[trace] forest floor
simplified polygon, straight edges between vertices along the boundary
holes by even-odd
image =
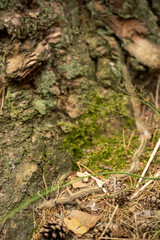
[[[131,239],[148,240],[160,238],[160,185],[159,178],[153,180],[152,177],[159,177],[160,173],[159,158],[159,150],[153,154],[155,147],[158,147],[159,129],[159,121],[155,121],[150,130],[152,136],[147,147],[141,157],[142,162],[140,170],[135,174],[129,174],[123,177],[114,175],[113,172],[118,171],[117,167],[108,164],[104,164],[106,146],[98,146],[86,151],[84,157],[76,161],[77,169],[69,173],[57,181],[58,185],[57,189],[54,195],[47,194],[42,204],[36,210],[37,217],[34,219],[35,227],[32,240],[51,239],[73,239],[78,240],[82,239],[86,240],[97,239]],[[127,135],[125,139],[121,143],[125,149],[128,146],[132,149],[131,154],[135,147],[133,135],[139,135],[135,130],[134,134]],[[140,179],[150,157],[154,158],[150,163],[145,175],[146,179]],[[112,151],[114,155],[114,147]],[[64,178],[67,179],[64,183]],[[134,139],[137,141],[138,137]],[[46,189],[47,192],[47,184]]]
[[[81,171],[85,171],[85,173],[81,172],[72,173],[69,177],[71,184],[57,191],[55,198],[48,200],[46,198],[37,211],[38,217],[35,221],[36,230],[33,234],[32,240],[49,239],[83,239],[87,240],[92,239],[143,239],[147,240],[152,239],[159,239],[160,219],[160,186],[159,181],[153,180],[146,188],[142,189],[140,188],[150,182],[145,180],[139,187],[137,178],[129,176],[122,180],[112,177],[107,180],[102,176],[93,177],[93,176],[84,178],[87,169],[81,168]],[[80,181],[75,182],[76,177],[81,177]],[[60,238],[60,234],[64,234],[64,238]],[[50,238],[52,233],[56,237]],[[102,187],[99,187],[102,182]]]

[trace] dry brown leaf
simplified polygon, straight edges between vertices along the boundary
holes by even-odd
[[[65,219],[64,217],[64,222],[66,226],[69,230],[73,232],[78,236],[80,237],[81,236],[89,230],[88,228],[84,226],[75,218],[74,217],[70,219],[66,217]]]
[[[86,212],[81,211],[77,210],[73,210],[70,215],[70,218],[75,218],[84,226],[89,229],[94,227],[97,222],[99,221],[100,217],[100,216],[95,215],[86,213]]]

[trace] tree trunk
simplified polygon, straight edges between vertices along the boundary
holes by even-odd
[[[70,124],[70,121],[78,119],[80,115],[84,113],[87,108],[83,95],[89,95],[92,90],[99,88],[117,90],[123,80],[121,73],[121,62],[125,63],[136,82],[143,84],[155,94],[155,87],[158,80],[160,65],[160,0],[136,0],[132,1],[128,0],[92,0],[45,1],[37,0],[6,0],[0,2],[1,13],[0,18],[0,45],[1,51],[0,55],[1,61],[0,67],[1,75],[0,141],[1,145],[0,164],[1,181],[0,206],[0,213],[1,219],[22,200],[29,196],[33,196],[36,192],[44,187],[44,176],[48,186],[60,175],[71,168],[72,157],[63,146],[63,136],[67,131],[63,124]],[[8,239],[23,240],[29,239],[33,230],[33,222],[32,217],[33,206],[30,205],[23,211],[16,214],[12,219],[5,222],[1,229],[1,239]]]

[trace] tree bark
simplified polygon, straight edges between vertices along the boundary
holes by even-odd
[[[1,37],[0,42],[1,100],[0,123],[0,141],[1,145],[0,164],[1,181],[0,206],[0,213],[1,219],[26,196],[33,196],[36,191],[44,188],[43,173],[48,185],[61,174],[71,168],[72,157],[65,150],[61,144],[63,140],[62,135],[64,129],[60,128],[60,122],[68,122],[72,119],[76,119],[85,111],[86,107],[84,103],[80,98],[83,94],[89,94],[92,88],[102,87],[106,89],[110,88],[117,90],[123,79],[121,73],[121,62],[126,63],[132,76],[143,83],[141,79],[145,79],[146,86],[154,92],[158,79],[160,64],[160,0],[149,1],[145,0],[103,0],[76,0],[60,1],[12,0],[10,1],[1,1],[0,6],[1,11],[0,18],[0,31]],[[1,228],[1,239],[8,239],[23,240],[29,239],[33,229],[32,212],[33,206],[29,206],[25,211],[17,213],[12,219],[7,221]],[[154,83],[153,79],[150,74],[154,74]]]

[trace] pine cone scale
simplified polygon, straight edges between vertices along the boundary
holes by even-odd
[[[43,226],[43,228],[40,232],[44,239],[48,240],[52,240],[56,239],[57,240],[61,240],[65,239],[67,233],[67,229],[63,223],[61,221],[57,221],[53,220],[51,223],[51,221],[47,223],[47,224]]]

